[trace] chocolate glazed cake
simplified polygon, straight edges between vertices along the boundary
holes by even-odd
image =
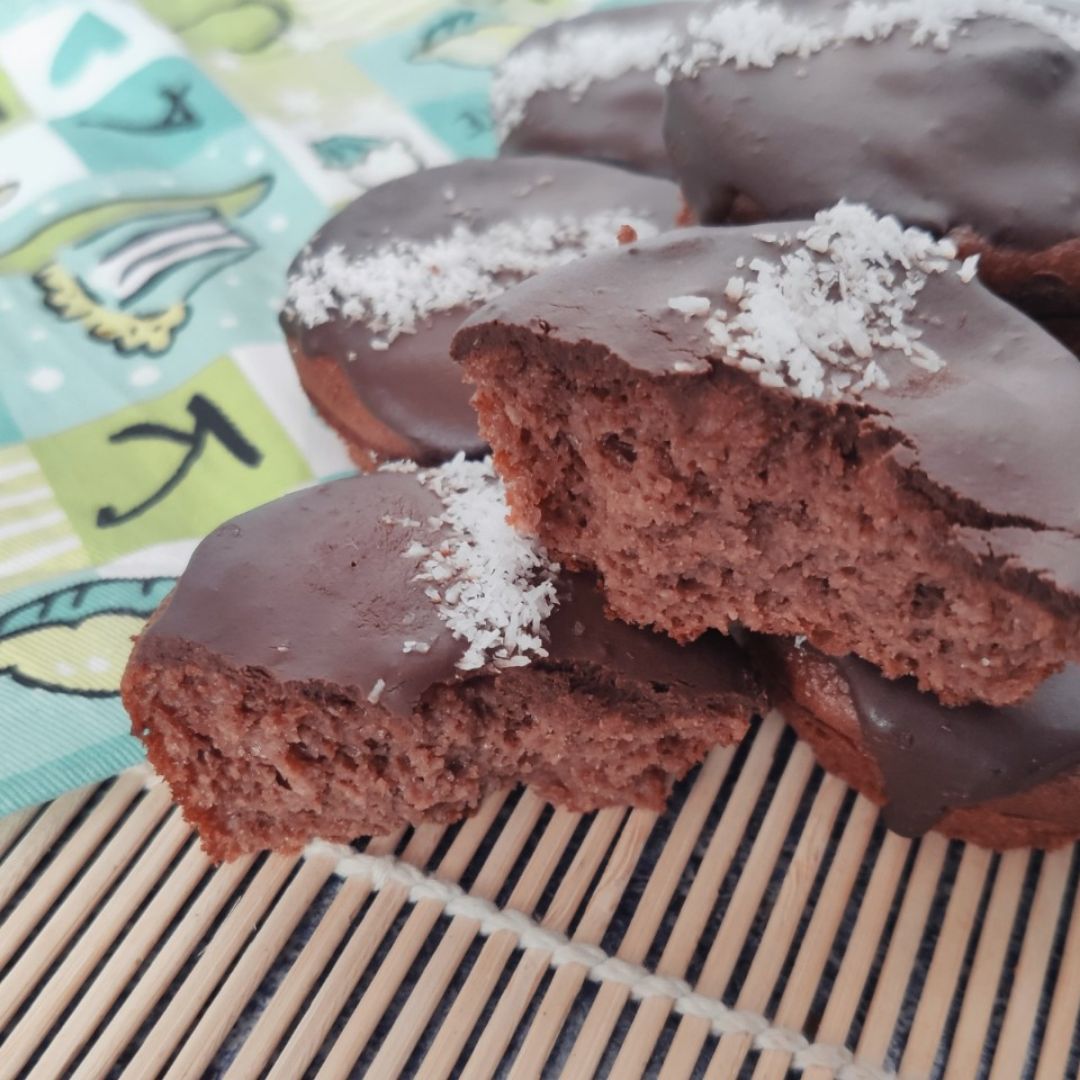
[[[488,463],[458,460],[437,470],[379,472],[295,493],[224,524],[201,544],[177,586],[138,640],[123,681],[123,698],[138,736],[213,858],[226,859],[261,848],[294,851],[315,836],[343,841],[426,821],[449,822],[468,814],[487,793],[520,780],[531,784],[545,797],[581,811],[616,802],[661,809],[670,785],[715,746],[739,738],[764,702],[734,643],[714,633],[689,646],[606,619],[602,598],[589,576],[558,572],[540,549],[508,526],[502,490]]]
[[[1056,847],[1080,838],[1080,667],[1072,665],[1043,683],[1025,703],[998,709],[979,704],[950,709],[916,688],[911,679],[888,681],[868,663],[853,657],[832,660],[808,646],[798,647],[789,639],[757,639],[752,646],[770,676],[769,684],[786,719],[810,745],[821,764],[884,808],[884,820],[894,831],[914,837],[933,829],[949,836],[999,850],[1015,847]]]
[[[459,371],[449,358],[449,343],[465,315],[509,285],[590,252],[614,247],[624,225],[639,236],[653,235],[673,226],[680,207],[677,190],[673,184],[593,163],[539,157],[500,161],[466,161],[400,178],[365,193],[328,222],[298,256],[290,270],[282,325],[304,389],[322,416],[343,438],[360,468],[370,469],[380,459],[401,457],[435,465],[461,451],[473,457],[486,453]]]
[[[508,291],[469,319],[455,340],[454,352],[477,387],[475,401],[517,521],[569,565],[600,572],[610,607],[620,618],[669,632],[684,642],[736,619],[759,633],[806,637],[825,654],[863,656],[892,677],[911,675],[947,703],[1015,703],[1080,654],[1080,429],[1080,365],[1050,336],[974,279],[974,265],[954,260],[952,245],[856,206],[842,205],[808,223],[764,228],[690,229],[589,259]]]
[[[980,276],[987,285],[1044,322],[1054,333],[1075,343],[1080,305],[1080,145],[1080,19],[1027,0],[979,3],[968,0],[881,1],[875,5],[842,3],[782,11],[770,4],[720,5],[690,21],[689,40],[671,66],[665,117],[665,138],[675,173],[698,220],[707,224],[803,219],[845,197],[957,241],[962,254],[981,253]]]
[[[492,109],[503,155],[546,153],[605,161],[649,174],[668,177],[672,174],[662,133],[664,89],[656,77],[657,68],[674,49],[688,15],[702,6],[694,3],[662,3],[598,11],[539,29],[524,39],[493,72]]]

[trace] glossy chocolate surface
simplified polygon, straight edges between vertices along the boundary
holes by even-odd
[[[912,45],[910,32],[899,29],[888,39],[831,46],[807,58],[784,57],[769,68],[736,69],[735,64],[713,64],[690,76],[677,76],[667,92],[665,133],[672,164],[692,208],[704,223],[724,222],[737,212],[736,196],[748,200],[755,220],[802,219],[846,197],[940,234],[964,225],[996,244],[1036,250],[1080,235],[1080,139],[1080,55],[1058,38],[1005,18],[983,18],[963,24],[946,49]]]
[[[542,157],[525,157],[491,161],[466,161],[417,173],[370,190],[328,221],[294,262],[293,273],[305,258],[340,246],[348,258],[362,257],[395,240],[427,241],[446,236],[459,224],[478,230],[508,221],[626,209],[656,223],[659,229],[673,228],[680,204],[674,184],[594,163]],[[452,336],[471,308],[434,314],[414,333],[402,333],[386,348],[372,347],[374,335],[366,323],[338,316],[312,328],[285,312],[283,328],[307,358],[326,357],[336,361],[368,412],[414,444],[420,459],[433,465],[461,451],[476,457],[485,451],[469,401],[471,391],[448,356]]]
[[[947,810],[976,805],[1027,790],[1080,765],[1080,666],[1072,665],[1043,683],[1029,701],[1004,709],[980,705],[946,709],[932,695],[919,691],[911,678],[891,682],[860,658],[850,657],[834,662],[848,685],[863,735],[864,745],[881,768],[888,801],[884,812],[889,828],[912,837],[930,830]]]

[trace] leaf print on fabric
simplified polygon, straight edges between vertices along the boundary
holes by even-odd
[[[0,616],[0,671],[24,686],[86,697],[116,696],[120,680],[131,646],[131,640],[172,587],[173,578],[95,580],[79,583],[29,601]]]

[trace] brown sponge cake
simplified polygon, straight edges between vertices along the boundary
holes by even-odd
[[[670,159],[690,205],[702,223],[803,219],[845,197],[941,235],[953,234],[964,254],[981,253],[980,274],[989,286],[1038,317],[1075,317],[1080,311],[1080,200],[1074,179],[1080,167],[1080,18],[1039,3],[966,0],[881,0],[780,10],[769,2],[714,6],[689,21],[687,42],[671,65],[664,127]]]
[[[1080,667],[1072,665],[1043,683],[1025,703],[1000,709],[980,705],[946,709],[932,696],[919,691],[911,679],[889,681],[870,665],[854,657],[830,659],[809,646],[797,646],[789,639],[757,639],[751,645],[768,675],[769,688],[786,719],[811,746],[822,765],[883,807],[886,824],[903,835],[916,836],[932,829],[988,848],[1056,847],[1080,838]]]
[[[434,465],[462,451],[473,457],[486,453],[460,372],[448,357],[451,338],[466,315],[502,289],[544,269],[616,245],[623,225],[645,237],[673,227],[681,208],[674,184],[595,163],[539,157],[496,161],[465,161],[397,179],[365,193],[330,220],[297,257],[290,270],[282,324],[302,385],[319,412],[342,437],[360,468],[371,469],[379,460],[407,458]]]
[[[555,557],[601,573],[608,602],[617,616],[688,639],[737,619],[757,632],[806,636],[825,654],[863,656],[893,677],[910,674],[948,703],[1018,701],[1080,652],[1080,428],[1080,368],[1064,347],[973,279],[974,266],[951,259],[951,246],[858,207],[842,205],[802,225],[686,230],[579,263],[505,293],[467,321],[453,347],[477,387],[476,404],[518,522],[538,533]]]
[[[716,745],[739,738],[764,701],[735,644],[715,633],[685,648],[668,638],[608,620],[600,594],[588,576],[560,573],[540,549],[507,526],[502,490],[488,463],[458,460],[436,471],[375,473],[295,493],[224,524],[201,544],[173,593],[138,639],[123,681],[123,698],[136,732],[211,855],[221,860],[261,848],[294,851],[315,836],[342,841],[411,824],[454,821],[475,808],[486,793],[521,780],[546,797],[579,810],[620,802],[660,809],[671,784]]]

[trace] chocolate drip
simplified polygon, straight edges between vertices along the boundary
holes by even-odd
[[[883,773],[887,798],[884,817],[891,830],[915,837],[931,829],[948,810],[977,805],[1022,792],[1080,765],[1080,666],[1073,665],[1043,683],[1026,703],[1001,709],[978,705],[950,709],[940,704],[933,695],[919,691],[911,678],[889,681],[871,665],[852,656],[835,662],[848,683],[867,749]]]

